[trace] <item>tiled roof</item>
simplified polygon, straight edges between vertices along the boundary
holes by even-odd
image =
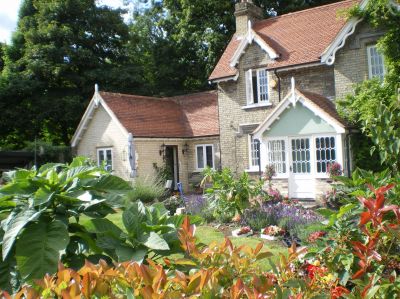
[[[319,62],[321,56],[333,41],[347,21],[344,16],[340,16],[340,12],[353,6],[359,3],[359,0],[348,0],[292,13],[259,21],[254,24],[253,29],[260,37],[278,53],[282,56],[266,67],[271,69],[276,68],[309,63]],[[237,73],[237,69],[231,67],[230,62],[241,41],[237,35],[234,35],[232,39],[211,75],[209,79],[214,80],[232,76]]]
[[[211,91],[181,96],[173,98],[160,98],[105,92],[99,92],[102,98],[113,112],[124,127],[136,137],[165,138],[178,138],[197,137],[219,135],[217,96],[216,92]]]
[[[340,123],[343,127],[347,127],[349,126],[347,122],[339,116],[339,115],[333,102],[327,98],[321,95],[314,93],[306,91],[301,90],[297,90],[304,96],[314,104],[324,111],[331,117]]]

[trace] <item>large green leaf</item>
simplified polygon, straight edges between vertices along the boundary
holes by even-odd
[[[116,248],[116,253],[118,257],[118,262],[132,261],[132,260],[140,263],[143,261],[147,254],[147,249],[143,248],[135,248],[127,246],[120,246]]]
[[[5,290],[9,292],[13,292],[13,288],[16,283],[15,279],[16,277],[15,261],[13,258],[9,258],[4,261],[1,260],[1,257],[0,260],[0,290]]]
[[[42,278],[47,273],[53,274],[57,269],[58,262],[61,254],[66,248],[69,242],[69,235],[66,226],[61,222],[56,220],[50,223],[42,222],[30,224],[22,233],[16,244],[16,256],[18,269],[20,272],[21,276],[25,281],[37,278]]]
[[[99,218],[101,219],[92,219],[84,223],[84,226],[89,232],[94,233],[103,233],[110,234],[114,236],[119,238],[123,232],[122,231],[119,227],[109,220],[104,218]]]
[[[118,177],[113,175],[104,175],[98,179],[96,183],[92,186],[90,187],[96,190],[100,190],[105,192],[122,193],[132,190],[132,187],[129,182],[126,181],[121,178]]]
[[[142,221],[143,223],[146,218],[146,211],[145,207],[142,202],[138,201],[133,203],[123,212],[122,218],[123,222],[123,223],[129,235],[136,238],[141,235],[142,230],[141,225],[142,227]]]
[[[151,234],[142,235],[140,238],[140,242],[141,240],[142,244],[151,249],[156,250],[169,250],[170,248],[167,242],[156,233],[152,232],[149,233]]]
[[[2,259],[5,260],[9,253],[12,248],[15,241],[21,231],[28,223],[37,219],[41,215],[42,211],[38,211],[31,209],[27,210],[24,210],[16,215],[10,214],[9,218],[11,218],[5,228],[2,228],[6,231],[3,237],[2,252]]]

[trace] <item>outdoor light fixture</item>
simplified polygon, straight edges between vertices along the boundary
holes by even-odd
[[[160,147],[159,151],[159,155],[164,157],[165,155],[166,145],[163,143]]]
[[[188,152],[189,148],[189,145],[186,143],[183,145],[182,152],[183,155]]]

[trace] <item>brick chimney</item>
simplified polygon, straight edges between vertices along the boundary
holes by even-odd
[[[253,25],[256,21],[263,19],[264,13],[263,15],[263,10],[261,8],[254,4],[252,0],[241,0],[240,2],[235,5],[236,28],[236,33],[239,35],[245,35],[247,31],[248,23],[249,19]]]

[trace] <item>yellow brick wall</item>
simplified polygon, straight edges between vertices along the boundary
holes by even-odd
[[[373,29],[364,22],[358,24],[356,31],[346,42],[345,46],[336,53],[336,57],[334,65],[335,77],[335,93],[337,99],[343,98],[346,94],[353,93],[355,84],[368,79],[369,75],[368,70],[367,47],[368,46],[375,43],[383,33]]]
[[[162,157],[159,152],[162,144],[169,146],[178,146],[178,151],[179,175],[179,179],[182,183],[185,192],[191,191],[191,184],[197,183],[201,178],[201,173],[196,168],[196,162],[195,149],[196,145],[205,144],[212,144],[214,147],[214,161],[217,169],[219,166],[219,138],[215,137],[211,138],[207,137],[208,138],[184,139],[166,139],[136,138],[135,143],[137,155],[138,167],[138,176],[142,177],[155,176],[156,174],[152,163],[156,163],[159,167],[165,164]],[[188,151],[184,153],[181,152],[187,142],[188,146]]]
[[[128,137],[123,132],[120,128],[112,119],[103,107],[100,105],[94,112],[93,117],[88,123],[86,131],[82,134],[81,139],[76,149],[77,156],[85,156],[97,161],[97,149],[102,148],[112,148],[113,160],[113,170],[114,174],[128,180],[130,172],[129,163],[127,160]]]

